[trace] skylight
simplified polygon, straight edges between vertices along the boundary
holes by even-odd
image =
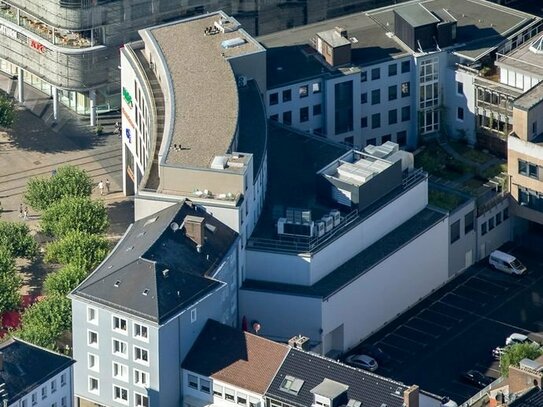
[[[121,283],[121,282],[122,281],[118,280],[114,283],[114,287],[119,287]]]
[[[539,38],[532,43],[529,48],[530,50],[531,51],[536,54],[543,54],[543,36]]]
[[[362,403],[362,402],[353,399],[349,399],[348,404],[347,402],[347,407],[361,407]]]
[[[290,394],[297,395],[301,389],[304,383],[304,381],[295,377],[287,375],[284,379],[280,386],[280,390]]]

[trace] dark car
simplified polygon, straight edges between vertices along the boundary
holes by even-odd
[[[461,377],[464,382],[472,385],[479,388],[484,388],[491,384],[495,380],[492,378],[487,376],[480,372],[476,370],[470,370],[463,373]]]
[[[391,356],[384,352],[380,347],[373,345],[364,345],[359,348],[360,353],[365,354],[373,358],[381,365],[386,365],[392,360]]]

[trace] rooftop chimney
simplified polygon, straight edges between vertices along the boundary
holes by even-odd
[[[186,236],[190,238],[194,242],[201,248],[204,244],[205,223],[205,219],[202,217],[188,215],[185,217],[184,224],[185,232]]]
[[[415,385],[413,385],[404,391],[404,405],[407,407],[419,407],[419,386]]]

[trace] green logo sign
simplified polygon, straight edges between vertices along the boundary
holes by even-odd
[[[131,95],[125,87],[124,88],[123,86],[122,91],[123,98],[129,107],[131,108],[133,107],[133,103]]]

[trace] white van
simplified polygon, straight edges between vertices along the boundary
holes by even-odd
[[[526,268],[520,261],[510,254],[496,250],[490,253],[489,260],[489,264],[494,268],[501,271],[511,274],[517,275],[521,275],[526,272]]]

